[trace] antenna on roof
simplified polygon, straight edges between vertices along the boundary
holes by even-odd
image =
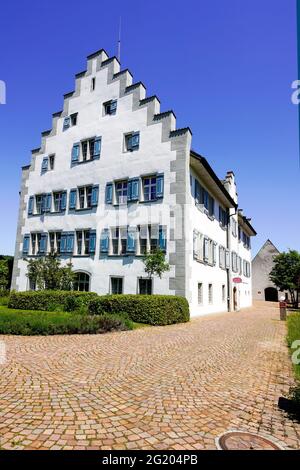
[[[121,54],[121,15],[119,18],[119,24],[118,41],[118,50],[117,57],[120,63],[121,56],[120,58]]]

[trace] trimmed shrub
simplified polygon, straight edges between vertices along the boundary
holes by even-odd
[[[92,299],[89,304],[89,313],[96,315],[107,313],[113,313],[124,312],[133,322],[155,325],[167,325],[177,323],[186,322],[190,319],[188,302],[184,297],[157,295],[108,295]]]
[[[0,309],[0,334],[23,335],[49,335],[72,334],[99,334],[112,331],[121,331],[133,329],[133,323],[126,318],[119,315],[111,315],[107,314],[99,316],[84,315],[68,313],[44,312],[35,311],[31,312],[10,311],[4,309]]]
[[[60,310],[65,311],[71,311],[80,310],[82,306],[87,306],[91,300],[99,296],[95,293],[89,292],[67,291],[52,291],[43,290],[39,291],[11,292],[8,305],[9,308],[27,310],[54,311]]]

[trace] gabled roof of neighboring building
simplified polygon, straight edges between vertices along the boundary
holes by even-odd
[[[277,248],[272,242],[270,239],[267,239],[266,241],[259,250],[253,259],[252,262],[264,251],[267,246],[272,246],[273,249],[279,254],[280,254],[280,252]]]
[[[219,196],[221,200],[226,201],[226,206],[228,207],[237,208],[237,205],[216,174],[205,158],[196,152],[192,150],[190,153],[191,159],[200,163],[203,169],[202,175],[209,183],[213,182],[215,186],[217,195]]]
[[[252,226],[250,222],[251,222],[251,219],[250,219],[245,216],[239,211],[238,216],[240,225],[243,226],[243,225],[248,229],[251,234],[251,235],[255,236],[258,234]]]

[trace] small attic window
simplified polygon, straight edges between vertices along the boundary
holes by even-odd
[[[96,78],[97,77],[93,77],[91,80],[91,91],[94,91],[95,90]]]
[[[77,125],[77,119],[78,113],[75,113],[70,115],[71,122],[71,126],[73,126]]]
[[[116,114],[117,106],[117,100],[111,100],[105,103],[104,104],[104,111],[105,115],[114,115]]]

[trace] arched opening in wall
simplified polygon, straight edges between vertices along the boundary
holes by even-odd
[[[276,302],[278,302],[278,290],[276,288],[272,287],[269,287],[265,289],[265,301]]]
[[[74,290],[77,291],[87,292],[90,291],[90,276],[88,273],[82,272],[76,272],[75,275],[75,279],[73,287]]]

